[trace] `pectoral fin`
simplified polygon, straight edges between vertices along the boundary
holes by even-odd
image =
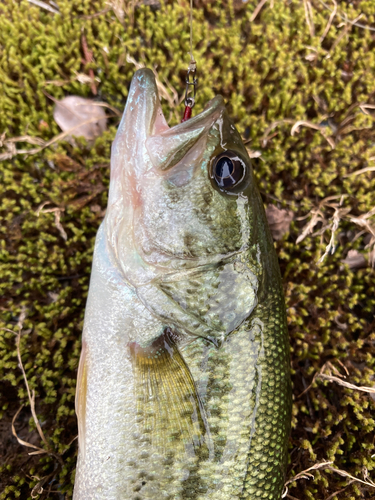
[[[79,363],[77,379],[77,383],[75,401],[75,407],[77,416],[78,424],[78,435],[79,449],[81,454],[84,454],[85,448],[86,424],[86,408],[87,386],[87,346],[84,341],[82,344],[82,349]]]
[[[138,421],[144,435],[148,435],[151,446],[164,453],[172,452],[177,459],[179,455],[192,454],[206,460],[209,456],[210,440],[206,418],[191,374],[176,344],[178,338],[168,327],[162,335],[149,346],[144,348],[135,343],[129,345],[133,360],[134,366]]]

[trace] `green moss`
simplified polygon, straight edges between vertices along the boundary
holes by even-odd
[[[231,2],[203,1],[195,11],[194,44],[199,73],[196,113],[216,94],[221,92],[241,134],[250,141],[249,148],[262,152],[262,159],[254,162],[260,188],[266,203],[279,198],[279,206],[291,208],[296,215],[289,234],[277,246],[285,287],[291,338],[294,391],[293,423],[289,477],[323,459],[361,479],[363,468],[373,471],[374,402],[369,395],[317,380],[306,394],[300,396],[327,360],[343,373],[342,363],[348,370],[351,383],[372,386],[375,373],[375,338],[373,328],[375,305],[375,276],[371,268],[352,271],[341,263],[350,247],[364,253],[365,235],[352,239],[361,230],[348,219],[340,223],[337,251],[318,264],[331,233],[308,237],[296,245],[296,239],[308,219],[298,221],[328,196],[349,195],[342,201],[354,217],[367,212],[374,206],[375,175],[372,171],[356,176],[347,175],[369,165],[375,155],[374,113],[370,107],[366,115],[357,105],[374,103],[375,42],[371,31],[354,26],[345,28],[339,13],[353,19],[362,13],[361,23],[370,24],[375,20],[374,2],[362,1],[357,8],[340,1],[337,14],[324,40],[320,41],[331,13],[319,2],[312,2],[315,35],[311,38],[302,1],[266,3],[254,22],[249,19],[259,1]],[[23,306],[27,311],[21,342],[22,359],[31,390],[35,390],[36,409],[51,449],[62,457],[62,466],[53,455],[28,457],[26,449],[12,441],[10,421],[21,404],[26,404],[15,425],[24,439],[40,444],[30,417],[27,394],[17,359],[14,334],[3,329],[0,334],[0,404],[7,443],[13,447],[1,468],[0,499],[31,498],[31,490],[39,479],[54,472],[51,489],[71,498],[77,447],[74,397],[81,333],[95,235],[107,202],[110,148],[119,118],[110,118],[109,129],[91,146],[79,139],[74,147],[65,142],[58,142],[35,155],[22,155],[0,162],[0,273],[1,326],[15,330]],[[90,85],[77,82],[76,74],[92,68],[98,81],[98,98],[123,111],[134,66],[127,61],[127,56],[157,70],[161,81],[176,88],[182,95],[189,48],[188,5],[171,1],[155,11],[141,5],[135,12],[132,24],[130,3],[125,3],[125,16],[122,24],[104,1],[58,0],[61,15],[54,15],[25,1],[6,0],[0,4],[0,132],[7,138],[27,135],[49,140],[60,132],[53,118],[53,103],[46,94],[58,99],[71,94],[92,97]],[[294,482],[288,490],[300,500],[325,498],[347,485],[341,476],[323,469],[314,472],[315,480]],[[345,491],[345,499],[373,498],[373,491],[354,482]],[[41,204],[48,202],[47,208],[60,207],[62,225],[68,237],[66,242],[56,226],[54,213],[36,213]],[[162,105],[171,124],[176,124],[183,112],[182,104],[171,110],[164,99]],[[83,66],[81,44],[83,32],[95,60]],[[303,125],[291,136],[292,125],[300,120],[323,126],[322,132]],[[58,493],[48,493],[48,486],[39,498],[58,498]],[[334,209],[325,205],[321,212],[329,219]],[[17,143],[17,149],[32,147],[27,143]]]

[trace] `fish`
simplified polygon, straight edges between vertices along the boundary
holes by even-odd
[[[283,488],[291,420],[291,391],[289,345],[282,281],[276,253],[246,148],[227,112],[223,97],[215,96],[198,115],[170,128],[164,118],[153,71],[143,68],[134,73],[126,105],[112,148],[109,192],[107,210],[96,237],[89,290],[85,313],[76,397],[79,446],[73,500],[216,500],[257,499],[280,500]]]

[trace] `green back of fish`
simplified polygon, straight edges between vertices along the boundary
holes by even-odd
[[[291,415],[291,391],[289,353],[289,346],[284,299],[279,268],[276,255],[259,194],[255,185],[248,195],[252,199],[251,225],[255,229],[252,233],[248,258],[259,272],[260,286],[258,293],[258,304],[246,322],[237,332],[233,332],[218,350],[201,341],[194,344],[184,351],[184,357],[192,372],[207,412],[208,425],[212,433],[215,455],[214,464],[203,463],[201,467],[202,485],[209,485],[205,493],[197,496],[192,490],[190,498],[226,500],[230,498],[279,500],[283,489]],[[232,443],[232,453],[228,453],[228,443]],[[261,264],[257,262],[259,255]]]

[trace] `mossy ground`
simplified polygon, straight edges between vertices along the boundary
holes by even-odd
[[[372,386],[375,374],[375,273],[370,267],[352,271],[341,263],[350,248],[365,253],[366,233],[349,219],[367,212],[375,206],[375,172],[369,171],[357,176],[346,175],[370,165],[375,153],[374,110],[358,106],[375,103],[375,32],[347,23],[361,15],[360,24],[375,26],[375,2],[367,1],[341,2],[327,34],[322,38],[331,13],[319,0],[274,0],[265,4],[254,21],[250,19],[258,0],[233,3],[204,0],[195,2],[194,45],[199,71],[196,113],[218,92],[225,96],[230,114],[252,150],[260,151],[263,157],[254,163],[264,201],[294,210],[295,218],[290,231],[277,245],[287,302],[291,344],[294,390],[294,405],[289,477],[321,460],[333,461],[335,467],[363,480],[364,466],[372,476],[375,465],[375,403],[368,394],[317,380],[306,394],[299,396],[328,360],[344,374],[344,365],[349,373],[348,381],[357,385]],[[30,456],[11,434],[11,420],[21,404],[25,405],[16,422],[17,433],[25,440],[42,447],[33,423],[24,382],[18,365],[14,333],[0,331],[1,499],[71,499],[77,449],[74,398],[82,326],[95,235],[106,206],[111,145],[119,118],[111,118],[108,131],[91,146],[78,139],[75,146],[60,141],[34,155],[17,155],[0,162],[1,224],[0,276],[1,326],[15,330],[23,307],[26,313],[21,340],[22,359],[31,389],[35,391],[37,414],[51,448],[62,457],[63,465],[52,455]],[[122,111],[134,68],[127,55],[158,71],[160,80],[183,92],[183,81],[188,61],[189,21],[186,1],[170,2],[153,9],[139,4],[133,13],[130,3],[113,2],[124,10],[123,16],[105,1],[58,0],[60,16],[23,1],[4,0],[0,6],[0,134],[6,132],[5,139],[27,135],[49,140],[60,132],[53,118],[53,103],[44,92],[60,99],[67,94],[93,97],[90,84],[77,82],[77,74],[93,69],[97,82],[98,98]],[[289,498],[312,500],[375,498],[375,489],[354,481],[337,496],[331,496],[348,485],[349,479],[321,468],[310,481],[300,480],[289,488]],[[341,196],[350,214],[339,226],[336,252],[319,264],[331,231],[295,243],[306,221],[297,221],[329,196]],[[55,224],[55,212],[35,212],[46,201],[46,208],[61,208],[61,223],[68,237],[66,242]],[[81,42],[84,33],[95,60],[84,66]],[[298,119],[323,126],[321,131],[304,125],[292,136],[291,127]],[[43,492],[32,491],[39,480],[48,475]],[[332,217],[334,209],[326,205],[321,210],[326,218]],[[17,143],[17,149],[33,147],[28,143]],[[168,117],[168,103],[162,102]]]

